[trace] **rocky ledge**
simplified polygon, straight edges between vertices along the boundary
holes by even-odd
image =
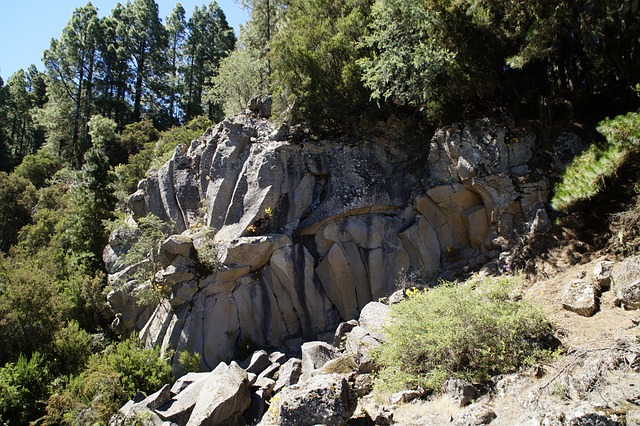
[[[280,350],[296,356],[303,341],[323,339],[342,322],[357,318],[366,304],[392,293],[403,274],[426,283],[464,269],[473,269],[492,261],[495,266],[517,231],[544,224],[549,182],[529,168],[536,145],[535,133],[529,129],[483,120],[446,126],[422,140],[392,119],[373,127],[359,137],[322,140],[303,128],[277,125],[250,111],[217,124],[189,146],[177,146],[171,160],[142,180],[129,200],[133,221],[150,213],[174,225],[174,234],[163,243],[155,261],[126,266],[122,259],[131,245],[131,231],[114,231],[104,256],[113,289],[107,299],[118,314],[117,325],[123,332],[136,330],[147,344],[200,354],[203,368],[210,371],[245,347]],[[140,295],[152,284],[136,279],[135,271],[154,263],[154,285],[163,289],[162,303],[146,303]],[[206,257],[216,268],[201,267]]]

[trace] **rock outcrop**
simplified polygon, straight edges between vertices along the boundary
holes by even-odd
[[[295,353],[303,340],[315,340],[344,321],[356,318],[366,304],[392,293],[397,277],[410,272],[426,282],[464,267],[475,267],[497,257],[515,231],[528,228],[548,199],[549,183],[528,169],[535,145],[535,133],[484,120],[441,128],[421,145],[403,143],[404,135],[389,127],[372,129],[368,134],[352,139],[321,140],[302,129],[273,124],[258,114],[269,115],[255,104],[256,115],[247,114],[223,121],[187,146],[177,146],[171,160],[142,180],[128,202],[134,219],[151,213],[174,224],[176,233],[161,245],[158,270],[152,271],[167,300],[159,305],[140,304],[140,285],[120,259],[130,246],[127,232],[114,233],[104,255],[114,289],[108,299],[120,317],[120,328],[139,331],[147,344],[200,354],[204,368],[209,370],[244,347],[279,348]]]

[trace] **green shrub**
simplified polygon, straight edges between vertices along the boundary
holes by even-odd
[[[178,353],[178,361],[180,366],[185,373],[194,372],[199,372],[203,371],[201,363],[201,358],[199,353],[191,353],[187,350]]]
[[[92,352],[92,339],[91,335],[80,327],[77,321],[70,321],[67,326],[58,330],[54,337],[53,343],[54,347],[55,358],[61,372],[65,374],[74,374],[83,369]]]
[[[160,356],[160,349],[145,349],[135,337],[113,345],[102,353],[91,356],[84,371],[72,378],[62,392],[52,395],[49,399],[47,407],[47,415],[44,421],[46,425],[67,424],[107,424],[112,415],[129,399],[133,398],[139,391],[149,394],[160,389],[163,384],[172,382],[172,369],[165,358]]]
[[[0,251],[7,252],[11,246],[17,242],[18,234],[21,228],[30,222],[32,218],[33,209],[37,201],[37,193],[35,188],[30,181],[16,174],[7,175],[5,172],[0,172],[0,224]]]
[[[142,347],[141,343],[134,336],[119,343],[108,350],[101,357],[101,362],[106,364],[111,367],[120,374],[122,387],[130,399],[139,392],[152,393],[158,390],[166,383],[172,382],[172,369],[166,359],[160,356],[160,348],[151,349]]]
[[[597,130],[606,137],[606,142],[601,145],[594,144],[586,151],[575,159],[567,168],[560,182],[556,185],[555,192],[551,205],[557,210],[566,210],[580,201],[588,199],[598,194],[604,187],[605,178],[612,177],[631,156],[640,152],[640,113],[630,113],[602,121]]]
[[[21,164],[16,167],[15,174],[29,180],[37,188],[43,187],[48,180],[59,170],[62,164],[61,159],[46,149],[42,149],[37,152],[38,153],[26,155],[23,159]]]
[[[445,283],[434,289],[410,292],[410,297],[392,308],[392,323],[386,330],[387,339],[373,355],[381,369],[375,384],[379,390],[396,390],[419,387],[434,390],[439,389],[447,378],[458,378],[477,383],[485,382],[493,375],[512,372],[549,354],[544,345],[551,333],[551,327],[540,311],[516,298],[516,288],[519,281],[513,278],[500,278],[462,284]]]
[[[62,313],[67,310],[64,301],[58,294],[53,278],[48,272],[30,262],[28,258],[16,257],[0,258],[0,363],[17,360],[20,354],[30,354],[36,351],[45,351],[62,322]]]
[[[44,356],[35,351],[29,360],[21,355],[15,363],[9,363],[0,369],[0,424],[7,425],[26,425],[30,420],[38,417],[44,413],[45,402],[49,392],[50,375]]]

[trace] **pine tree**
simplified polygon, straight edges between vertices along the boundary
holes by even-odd
[[[63,89],[52,93],[69,98],[73,104],[73,116],[72,133],[69,137],[70,151],[75,161],[80,163],[88,145],[87,123],[93,108],[94,73],[98,55],[98,44],[101,28],[95,7],[89,3],[85,6],[75,9],[71,19],[64,29],[60,40],[53,39],[49,49],[44,52],[44,59],[52,84],[57,84]],[[63,104],[63,100],[50,96],[50,102]]]
[[[228,25],[224,13],[215,1],[201,8],[196,7],[188,23],[189,34],[185,48],[187,59],[187,65],[185,74],[187,86],[183,104],[183,108],[185,112],[185,119],[189,120],[196,116],[201,115],[205,112],[203,105],[203,95],[212,85],[211,78],[216,75],[221,60],[233,50],[235,43],[235,36],[232,28]],[[213,120],[219,117],[218,105],[212,99],[207,101],[207,112],[209,119]]]
[[[180,72],[183,67],[184,58],[183,51],[186,38],[187,23],[185,16],[185,10],[179,2],[167,19],[166,29],[169,37],[169,90],[168,94],[169,100],[169,112],[172,124],[178,124],[181,115],[178,109],[179,101],[179,94],[183,87],[183,80]]]
[[[134,120],[141,118],[143,110],[143,101],[147,110],[156,107],[160,100],[158,94],[159,90],[158,85],[162,79],[166,65],[166,52],[168,44],[167,33],[159,18],[157,5],[154,0],[135,0],[127,7],[128,27],[127,33],[129,50],[132,63],[133,89],[133,116]]]

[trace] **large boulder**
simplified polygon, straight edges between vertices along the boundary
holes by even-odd
[[[174,385],[173,389],[180,391],[161,407],[154,407],[153,414],[165,421],[180,425],[197,426],[225,424],[243,424],[242,416],[251,403],[251,393],[247,373],[233,362],[229,365],[221,363],[211,372],[204,374],[198,374],[191,377],[192,382],[185,379],[182,383],[188,383],[186,387]]]
[[[357,395],[343,375],[339,374],[323,374],[311,377],[305,381],[284,389],[274,401],[275,406],[269,410],[260,424],[264,425],[299,426],[309,426],[321,424],[327,426],[340,426],[345,425],[356,409],[357,403]]]
[[[577,313],[579,315],[587,317],[591,316],[598,310],[598,299],[600,295],[599,288],[589,281],[580,279],[575,279],[567,284],[565,287],[562,301],[563,307],[567,310]]]
[[[278,392],[285,387],[290,386],[296,384],[299,380],[302,373],[302,363],[300,359],[295,358],[291,358],[283,364],[279,370],[277,380],[274,386],[274,392]]]
[[[302,369],[303,373],[308,374],[317,369],[322,367],[329,361],[337,357],[338,351],[335,347],[327,343],[318,341],[313,341],[304,343],[301,348],[302,358]]]
[[[212,373],[209,379],[203,385],[188,422],[186,426],[202,426],[228,424],[242,424],[241,417],[245,410],[250,406],[251,396],[246,372],[234,363],[228,366],[222,362]]]

